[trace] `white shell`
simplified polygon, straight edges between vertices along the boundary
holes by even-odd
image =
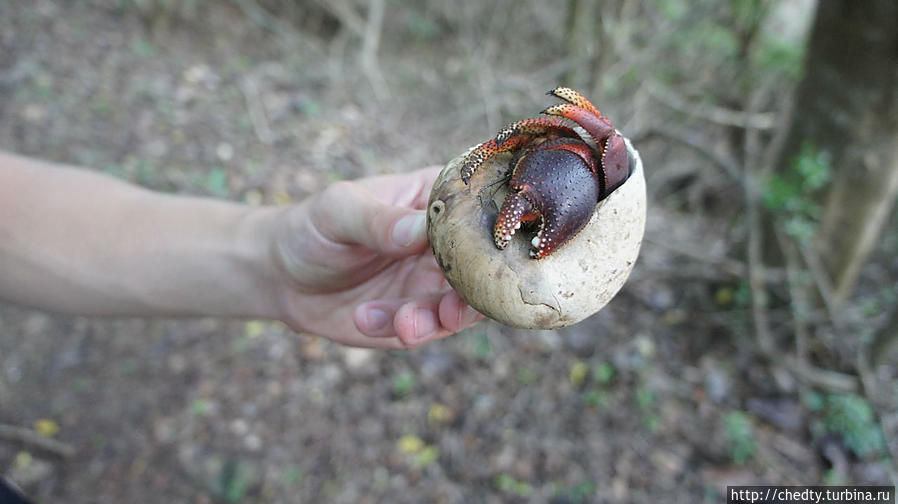
[[[497,155],[479,168],[466,186],[458,173],[465,155],[455,158],[444,168],[433,187],[428,208],[428,235],[437,261],[450,284],[473,307],[485,315],[509,326],[524,328],[549,329],[563,327],[580,321],[604,307],[622,287],[636,262],[643,236],[646,216],[646,191],[643,167],[639,154],[627,140],[633,170],[628,180],[607,198],[599,203],[591,220],[581,232],[546,258],[535,261],[529,254],[531,238],[527,232],[517,232],[504,250],[498,250],[493,241],[493,224],[506,192],[504,186],[489,185],[501,179],[508,169],[509,155]]]

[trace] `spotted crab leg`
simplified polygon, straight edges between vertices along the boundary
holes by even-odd
[[[469,153],[464,160],[461,170],[461,178],[467,184],[475,171],[486,161],[497,154],[528,146],[537,138],[551,134],[566,137],[579,138],[578,133],[566,123],[562,117],[540,117],[521,120],[510,124],[497,134],[495,138],[481,144]]]
[[[569,103],[580,107],[597,116],[601,116],[602,115],[596,107],[586,98],[581,94],[575,90],[570,88],[561,86],[562,87],[557,87],[547,92],[546,95],[554,96]]]
[[[610,121],[599,113],[588,101],[573,90],[569,90],[574,96],[564,92],[565,99],[577,100],[576,95],[582,98],[583,106],[572,102],[555,105],[547,108],[541,112],[551,116],[567,118],[584,128],[598,144],[602,157],[602,173],[599,174],[603,189],[600,199],[605,197],[624,182],[629,176],[629,157],[623,136],[619,134]],[[560,89],[564,90],[569,88],[558,88],[551,93]]]

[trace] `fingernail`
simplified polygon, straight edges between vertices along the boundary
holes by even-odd
[[[373,308],[368,310],[366,320],[370,331],[384,329],[391,321],[391,316],[385,311],[377,308]]]
[[[414,326],[415,328],[415,340],[418,341],[424,340],[428,336],[432,334],[437,328],[436,320],[431,310],[419,308],[415,310]]]
[[[462,312],[460,319],[462,327],[466,327],[471,324],[475,322],[480,315],[476,310],[469,306],[467,306]]]
[[[403,217],[397,221],[393,228],[392,235],[393,242],[397,245],[403,247],[408,247],[423,236],[425,228],[425,218],[423,213],[415,213]]]

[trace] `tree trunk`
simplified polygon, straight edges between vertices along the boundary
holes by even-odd
[[[824,200],[823,220],[815,242],[832,282],[834,303],[839,306],[851,295],[861,267],[876,244],[898,193],[898,3],[893,0],[821,0],[818,6],[807,54],[803,79],[798,88],[793,123],[777,167],[782,173],[790,169],[803,144],[809,141],[817,148],[829,153],[833,168],[833,177]]]

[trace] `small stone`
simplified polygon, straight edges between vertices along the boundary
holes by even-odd
[[[182,372],[186,369],[188,363],[187,359],[184,355],[176,353],[171,355],[167,360],[168,367],[173,374],[178,374]]]
[[[761,418],[785,431],[800,432],[807,425],[804,414],[804,409],[798,401],[788,398],[774,399],[776,398],[749,398],[746,404],[747,410],[757,415]]]
[[[371,349],[348,347],[343,350],[343,361],[349,371],[359,371],[369,369],[372,367],[375,356],[375,352]]]
[[[315,336],[309,335],[304,338],[301,354],[304,358],[311,361],[323,361],[326,357],[326,353],[321,339]]]
[[[232,421],[230,425],[230,429],[232,433],[238,436],[243,436],[247,434],[249,430],[249,424],[245,419],[239,418]]]
[[[270,396],[277,397],[281,396],[283,392],[283,388],[280,382],[274,380],[270,380],[266,385],[266,391]]]
[[[245,193],[244,197],[244,201],[249,204],[255,206],[260,206],[263,202],[263,196],[260,190],[255,189],[251,189]]]
[[[248,450],[253,451],[259,451],[262,447],[262,441],[261,437],[256,434],[248,434],[244,439],[244,444]]]
[[[428,352],[422,358],[420,369],[421,375],[426,379],[433,379],[445,376],[452,371],[455,365],[454,357],[448,353],[440,351],[441,352]]]
[[[40,105],[36,104],[27,104],[21,112],[21,116],[28,122],[36,123],[42,121],[46,116],[46,108]]]
[[[174,421],[170,418],[166,417],[161,417],[154,422],[153,429],[154,437],[158,443],[167,443],[174,440],[177,432],[174,425]]]
[[[155,139],[148,142],[145,148],[146,152],[149,156],[159,158],[164,156],[168,153],[169,149],[168,144],[164,140],[160,139]]]
[[[232,161],[234,154],[234,148],[231,144],[224,142],[220,142],[216,148],[216,155],[218,159],[224,162]]]
[[[47,479],[53,471],[53,465],[47,461],[33,456],[28,452],[18,452],[15,458],[14,463],[8,471],[7,476],[18,484],[23,486],[27,486]]]
[[[729,397],[731,389],[731,382],[730,378],[724,370],[714,361],[710,359],[706,359],[703,363],[704,373],[704,385],[710,399],[715,403],[719,403],[725,400]]]

